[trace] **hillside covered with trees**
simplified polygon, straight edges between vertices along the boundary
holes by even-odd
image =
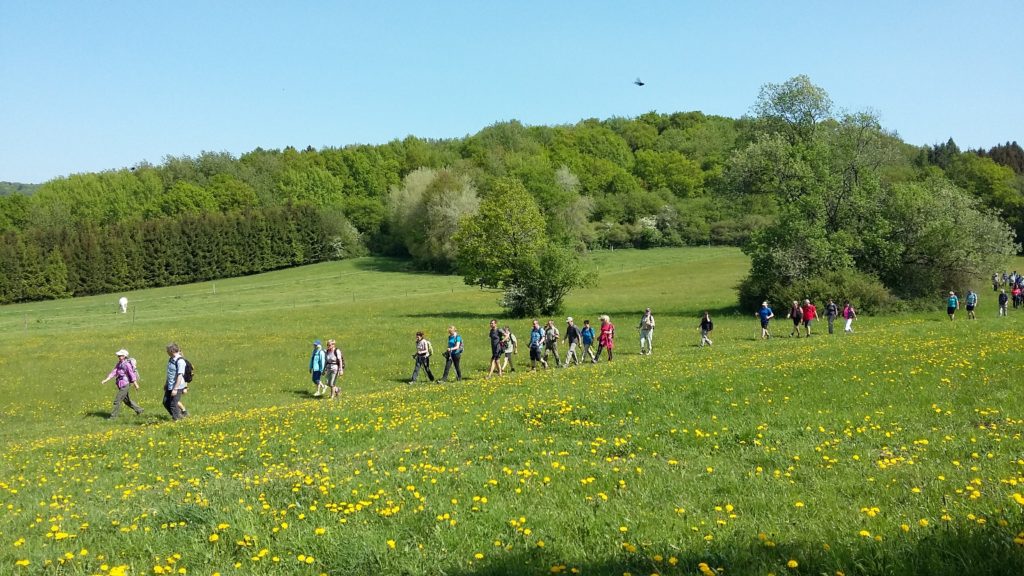
[[[827,94],[803,76],[778,85],[766,85],[748,117],[733,119],[694,112],[648,113],[635,118],[589,119],[563,126],[526,126],[514,121],[495,124],[463,138],[433,141],[412,136],[380,145],[250,151],[240,156],[206,151],[194,157],[168,157],[160,164],[58,178],[24,192],[13,189],[0,196],[0,303],[110,292],[234,276],[368,253],[407,256],[421,269],[465,272],[456,237],[467,217],[501,204],[494,196],[524,190],[529,211],[534,204],[540,216],[529,220],[533,238],[565,250],[718,244],[744,246],[754,263],[741,300],[787,296],[794,286],[809,291],[820,280],[875,294],[877,300],[919,297],[1016,248],[1011,231],[1024,238],[1024,155],[1016,142],[976,151],[961,151],[952,140],[936,146],[911,146],[883,128],[872,114],[835,112]],[[956,246],[954,259],[936,256]]]

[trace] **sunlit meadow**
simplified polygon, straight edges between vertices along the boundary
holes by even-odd
[[[580,321],[607,312],[619,329],[614,362],[529,373],[525,346],[512,374],[486,381],[488,319],[499,314],[498,293],[465,286],[455,277],[410,273],[400,261],[367,258],[202,284],[130,293],[129,313],[117,314],[117,295],[0,308],[0,508],[0,574],[634,574],[1024,574],[1024,309],[997,319],[994,294],[980,284],[979,319],[948,321],[939,297],[933,313],[861,317],[852,335],[828,335],[822,321],[811,338],[788,338],[788,320],[775,320],[771,341],[760,341],[753,311],[734,312],[734,288],[748,264],[737,249],[704,249],[601,252],[592,259],[590,285],[568,297],[566,312]],[[425,330],[438,347],[450,322],[466,337],[465,382],[409,386],[415,330]],[[172,424],[160,406],[166,343],[176,340],[198,371],[186,400],[192,417]],[[349,361],[339,401],[313,398],[307,371],[310,342],[336,337]],[[115,386],[100,384],[123,346],[139,359],[141,417],[127,410],[107,421]],[[657,322],[654,355],[639,357],[636,324],[645,306],[653,307]],[[716,322],[713,348],[699,348],[698,315],[707,308]],[[514,331],[525,341],[529,322],[510,319]]]

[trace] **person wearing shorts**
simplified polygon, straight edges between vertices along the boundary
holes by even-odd
[[[501,365],[501,361],[503,354],[503,347],[501,342],[502,332],[498,327],[497,321],[493,319],[490,322],[490,329],[489,334],[491,349],[491,360],[487,378],[491,377],[496,370],[499,376],[503,376],[503,371]]]
[[[337,384],[337,377],[344,374],[344,357],[340,350],[336,346],[336,342],[333,338],[327,341],[327,347],[325,351],[325,366],[324,375],[325,385],[331,389],[331,394],[330,399],[336,398],[339,394],[339,388]]]
[[[501,367],[503,371],[515,371],[514,365],[512,361],[512,356],[518,352],[518,342],[516,337],[511,331],[511,327],[507,326],[503,328],[502,342],[504,358]]]
[[[812,302],[808,299],[805,299],[802,308],[803,318],[802,322],[805,330],[805,334],[808,338],[811,334],[811,328],[812,322],[818,319],[816,308]]]
[[[768,301],[763,301],[761,308],[755,315],[759,318],[761,326],[761,339],[767,339],[772,337],[769,331],[769,322],[775,316],[772,310],[768,305]]]
[[[975,309],[978,302],[978,296],[973,290],[969,290],[967,295],[965,299],[965,307],[968,315],[968,319],[976,319],[975,313]]]
[[[313,349],[309,364],[309,371],[311,375],[312,382],[316,385],[316,390],[314,396],[320,397],[327,388],[322,382],[322,376],[325,365],[325,355],[324,351],[321,347],[321,341],[316,339],[313,343]]]
[[[954,291],[950,291],[949,296],[947,300],[947,314],[952,322],[955,318],[955,313],[959,308],[959,299],[956,295]]]

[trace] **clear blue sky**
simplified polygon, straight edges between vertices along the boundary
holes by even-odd
[[[253,149],[379,143],[411,134],[428,138],[462,137],[498,121],[517,119],[530,125],[574,123],[583,118],[633,117],[646,112],[700,111],[737,118],[749,111],[762,84],[803,74],[828,91],[837,106],[851,110],[871,109],[880,115],[884,126],[912,144],[933,144],[953,137],[962,149],[1024,139],[1023,2],[879,1],[685,1],[350,2],[177,0],[89,1],[0,0],[0,181],[35,183],[72,173],[123,168],[144,160],[159,164],[166,155],[195,155],[203,151],[226,151],[237,155]],[[638,76],[648,83],[640,89],[631,83]]]

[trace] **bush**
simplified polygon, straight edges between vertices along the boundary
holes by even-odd
[[[845,269],[814,274],[785,286],[776,284],[761,286],[749,276],[745,277],[739,286],[740,304],[743,310],[758,310],[762,301],[767,300],[773,308],[785,308],[794,300],[801,301],[809,299],[816,304],[821,315],[824,303],[831,297],[838,305],[848,299],[859,312],[870,313],[893,310],[901,306],[901,302],[893,296],[878,279],[870,275],[851,269]]]

